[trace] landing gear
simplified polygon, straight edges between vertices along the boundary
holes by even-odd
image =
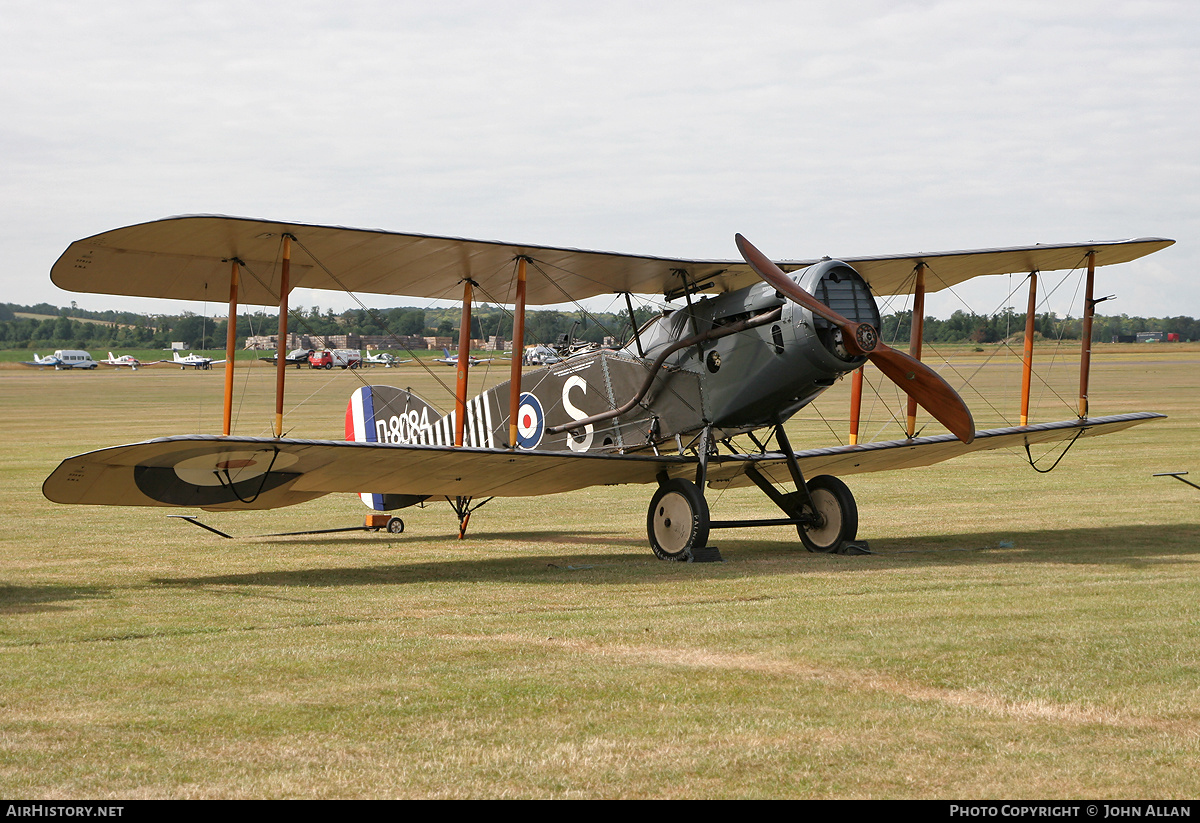
[[[797,530],[802,543],[808,551],[822,553],[835,552],[856,538],[858,522],[857,507],[852,494],[848,487],[835,476],[821,475],[806,483],[812,507],[819,519],[814,525],[798,525]]]
[[[471,514],[477,509],[489,502],[495,498],[490,497],[486,498],[479,502],[475,503],[474,498],[467,496],[459,496],[453,499],[446,497],[459,519],[460,530],[458,535],[459,539],[464,539]]]
[[[695,483],[681,479],[671,479],[663,481],[651,500],[647,516],[647,532],[652,549],[657,557],[664,560],[685,560],[691,550],[705,547],[709,536],[709,509],[702,493]]]

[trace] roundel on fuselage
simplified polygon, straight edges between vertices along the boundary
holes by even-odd
[[[517,445],[524,449],[536,449],[542,438],[545,427],[545,419],[542,407],[536,396],[527,392],[520,395],[517,422]]]

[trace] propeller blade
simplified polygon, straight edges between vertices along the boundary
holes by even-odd
[[[789,276],[764,254],[739,233],[735,237],[735,241],[744,259],[759,276],[778,291],[789,296],[798,303],[837,326],[850,341],[855,341],[856,336],[852,332],[854,328],[862,324],[853,323],[821,302],[798,286]],[[865,354],[870,348],[852,352],[857,355]]]
[[[957,392],[939,375],[923,363],[907,354],[880,343],[876,349],[866,355],[869,360],[960,440],[967,445],[974,440],[975,428],[970,410]]]
[[[853,322],[833,310],[804,290],[773,262],[741,235],[737,234],[734,238],[743,257],[755,272],[778,291],[825,319],[842,331],[843,342],[851,354],[865,356],[905,392],[964,443],[973,442],[975,431],[972,415],[962,398],[943,378],[926,365],[907,354],[891,348],[879,340],[877,330],[868,323]]]

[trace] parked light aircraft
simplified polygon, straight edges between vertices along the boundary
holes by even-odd
[[[21,365],[26,365],[40,367],[53,367],[57,369],[62,366],[62,360],[53,355],[49,355],[45,358],[40,357],[39,353],[35,353],[33,361],[21,361]]]
[[[314,349],[299,348],[287,353],[284,359],[286,364],[294,364],[297,369],[309,363],[309,357],[315,353]],[[260,357],[259,360],[273,364],[277,363],[278,353],[274,353],[269,357]]]
[[[434,362],[457,366],[459,361],[459,354],[450,354],[447,348],[443,348],[444,358],[434,358]],[[480,359],[468,354],[469,366],[474,366],[485,363],[491,362],[495,358]]]
[[[395,365],[411,362],[409,359],[397,359],[394,355],[389,352],[381,352],[376,354],[367,354],[363,359],[363,364],[372,366],[377,365],[382,365],[386,368],[390,368]]]
[[[141,361],[131,355],[114,356],[113,352],[109,351],[107,359],[97,361],[100,363],[117,367],[118,371],[121,366],[129,366],[131,370],[135,370],[142,365]]]
[[[334,288],[421,297],[440,297],[449,283],[463,284],[463,329],[467,329],[474,287],[488,295],[514,294],[515,349],[521,344],[525,304],[560,303],[564,292],[580,299],[607,293],[661,294],[676,307],[649,321],[620,351],[596,350],[525,372],[514,357],[511,379],[469,400],[467,362],[459,361],[454,412],[445,415],[407,390],[365,385],[353,393],[346,414],[346,441],[283,438],[283,363],[279,367],[274,438],[229,436],[231,377],[227,372],[225,435],[187,435],[104,449],[64,460],[42,485],[45,496],[59,503],[194,507],[210,510],[265,509],[300,504],[334,492],[357,492],[375,510],[391,511],[437,496],[452,502],[462,535],[472,510],[493,496],[537,496],[601,485],[636,483],[655,485],[646,516],[649,543],[660,559],[692,559],[704,552],[711,529],[787,524],[810,551],[843,551],[855,541],[858,517],[853,495],[839,476],[928,465],[979,450],[1063,441],[1113,432],[1164,416],[1149,412],[1091,418],[1087,406],[1085,345],[1078,418],[977,431],[971,413],[957,392],[919,359],[919,331],[908,355],[880,342],[876,294],[925,294],[981,275],[1088,268],[1086,322],[1091,323],[1093,267],[1131,261],[1172,244],[1162,238],[775,263],[738,235],[739,261],[663,258],[212,216],[176,217],[115,230],[72,243],[51,271],[54,283],[69,290],[202,300],[210,299],[209,287],[248,265],[260,276],[242,279],[241,303],[278,304],[283,319],[291,288]],[[794,451],[782,424],[837,380],[871,362],[911,397],[907,438],[859,444],[852,428],[850,445]],[[781,510],[783,517],[728,521],[712,520],[704,491],[754,485]],[[912,427],[918,403],[950,432],[916,437]]]
[[[178,351],[173,351],[173,363],[179,364],[181,369],[188,367],[205,370],[210,369],[215,365],[219,365],[225,363],[226,359],[218,360],[191,353],[185,356],[181,357]],[[172,361],[159,361],[162,362],[172,362]]]
[[[524,355],[525,365],[549,365],[561,362],[564,358],[553,348],[544,344],[539,344],[525,350]]]

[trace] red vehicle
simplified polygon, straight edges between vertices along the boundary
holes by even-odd
[[[348,368],[355,369],[360,368],[362,361],[360,350],[336,349],[334,350],[325,350],[318,352],[313,352],[308,358],[310,367],[315,369],[319,368],[330,369],[336,365],[344,369]]]

